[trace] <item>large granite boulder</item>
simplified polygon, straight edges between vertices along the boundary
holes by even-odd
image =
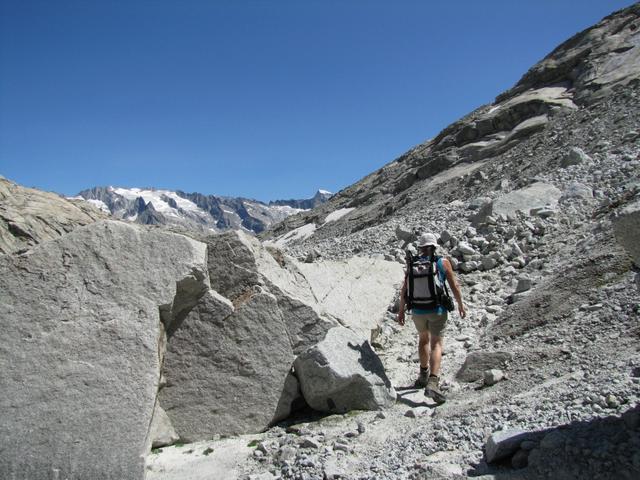
[[[212,290],[205,295],[176,330],[170,331],[163,369],[167,384],[160,391],[159,398],[179,436],[184,440],[192,441],[210,438],[215,434],[224,434],[256,432],[289,415],[293,397],[290,371],[296,355],[324,338],[327,331],[338,323],[333,318],[320,314],[309,287],[296,267],[283,257],[270,253],[255,239],[241,232],[230,232],[206,238]]]
[[[455,376],[457,380],[470,383],[483,379],[485,371],[493,369],[503,369],[507,367],[509,362],[513,357],[511,353],[504,351],[492,351],[488,352],[480,351],[468,353],[463,365]]]
[[[395,293],[393,282],[402,279],[402,265],[368,259],[353,259],[347,262],[320,262],[312,264],[301,264],[286,257],[277,249],[265,247],[254,238],[238,231],[201,238],[208,244],[208,266],[212,290],[206,294],[178,327],[170,330],[163,371],[167,382],[158,397],[182,440],[202,440],[217,434],[245,433],[260,431],[288,415],[299,394],[296,378],[303,384],[302,372],[291,375],[291,368],[297,356],[322,341],[329,330],[340,324],[348,326],[352,341],[361,344],[370,337],[370,331],[382,317]]]
[[[323,341],[310,348],[296,358],[294,369],[299,379],[304,397],[308,404],[316,410],[330,412],[344,412],[357,409],[364,410],[374,410],[388,407],[394,403],[396,396],[395,391],[386,375],[381,361],[372,349],[368,341],[364,341],[347,328],[337,327],[330,330]]]
[[[44,243],[21,255],[0,256],[0,326],[3,338],[0,350],[0,478],[30,479],[72,478],[141,479],[144,475],[144,457],[150,446],[149,432],[159,381],[164,326],[178,323],[208,287],[205,245],[183,236],[113,221],[101,221],[75,230],[60,238]]]
[[[0,176],[0,254],[13,252],[29,248],[39,243],[56,238],[80,226],[89,224],[101,219],[106,219],[107,215],[91,205],[83,201],[74,201],[63,198],[56,194],[20,186]]]

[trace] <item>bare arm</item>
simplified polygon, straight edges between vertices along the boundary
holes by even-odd
[[[445,269],[447,280],[450,286],[456,300],[458,306],[458,310],[461,318],[465,318],[466,314],[466,310],[463,303],[462,298],[461,291],[451,265],[448,259],[444,258],[442,262]]]

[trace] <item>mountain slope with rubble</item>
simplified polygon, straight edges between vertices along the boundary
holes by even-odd
[[[394,321],[398,303],[391,305],[373,343],[399,396],[395,406],[385,411],[292,420],[259,435],[168,449],[149,461],[148,478],[179,478],[179,472],[189,472],[192,478],[206,478],[207,465],[220,465],[220,456],[233,445],[234,457],[226,457],[229,476],[254,479],[421,478],[636,478],[640,475],[640,321],[640,281],[638,277],[640,230],[640,8],[638,4],[609,16],[594,27],[572,37],[524,75],[515,87],[447,128],[435,138],[419,146],[345,190],[316,210],[291,217],[265,234],[264,239],[303,261],[315,263],[358,255],[403,261],[405,249],[414,249],[418,233],[431,230],[440,236],[440,253],[451,256],[469,313],[464,320],[453,314],[447,332],[442,374],[448,402],[438,407],[411,386],[417,373],[416,335],[411,325],[400,328]],[[201,453],[211,446],[211,456]]]

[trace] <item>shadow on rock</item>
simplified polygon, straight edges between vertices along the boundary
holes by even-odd
[[[492,475],[497,479],[535,479],[542,478],[567,479],[640,479],[640,405],[635,407],[619,416],[613,416],[572,423],[553,428],[533,432],[513,431],[502,431],[492,434],[485,444],[485,460],[469,472],[470,476]]]

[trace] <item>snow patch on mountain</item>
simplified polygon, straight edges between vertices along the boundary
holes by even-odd
[[[278,247],[283,247],[289,243],[294,241],[298,241],[306,239],[310,237],[314,233],[316,229],[316,225],[313,223],[309,223],[290,231],[281,237],[274,241],[268,241],[264,243],[268,244],[272,244]]]
[[[128,189],[122,188],[114,188],[110,187],[113,192],[129,200],[135,200],[140,197],[147,203],[152,203],[155,210],[164,214],[179,216],[177,209],[181,209],[190,212],[202,213],[202,210],[194,203],[189,200],[182,198],[173,191],[135,188]],[[177,207],[172,206],[169,202],[174,203]]]
[[[352,211],[356,209],[354,208],[342,208],[330,213],[326,218],[325,220],[325,224],[331,222],[336,221],[340,219],[351,212]]]
[[[103,201],[95,199],[89,199],[88,202],[89,203],[95,206],[102,211],[109,214],[111,212],[108,207]],[[75,197],[78,198],[85,200],[81,197]]]
[[[304,200],[279,200],[268,204],[255,200],[232,197],[222,197],[151,188],[127,188],[110,186],[108,187],[97,187],[80,192],[79,197],[117,218],[137,223],[158,225],[167,224],[198,230],[219,232],[230,229],[241,229],[253,233],[259,233],[273,224],[281,221],[292,215],[306,211],[326,201],[331,195],[325,191],[318,191],[312,198]]]

